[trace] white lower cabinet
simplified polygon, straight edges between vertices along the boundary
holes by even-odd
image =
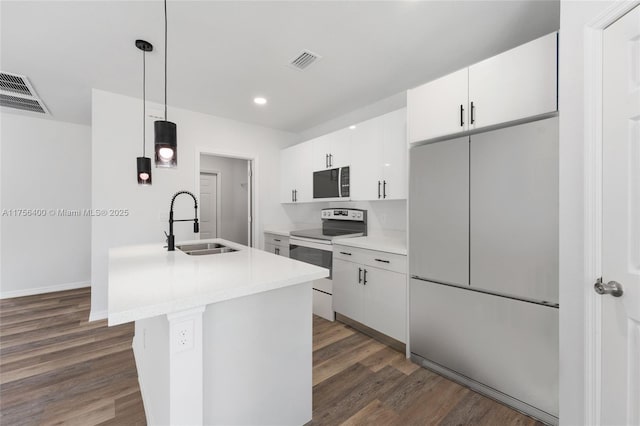
[[[383,252],[363,249],[356,249],[345,246],[334,245],[333,272],[333,305],[335,312],[343,315],[368,327],[404,343],[406,339],[406,256],[395,255]]]
[[[289,257],[289,237],[284,237],[280,235],[276,234],[268,233],[264,234],[265,239],[264,250],[274,254],[279,255],[286,257]]]

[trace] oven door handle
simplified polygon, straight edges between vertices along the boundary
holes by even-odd
[[[301,237],[290,237],[290,246],[294,245],[304,247],[326,251],[333,252],[333,245],[330,243],[320,243],[313,239]]]

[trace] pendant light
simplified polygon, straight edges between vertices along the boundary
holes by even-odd
[[[159,120],[154,122],[155,138],[155,155],[156,167],[177,167],[177,131],[176,124],[167,120],[167,0],[164,0],[164,11],[165,29],[164,33],[165,37],[164,44],[165,53],[164,68],[164,120]]]
[[[136,40],[135,43],[136,47],[142,51],[143,55],[143,119],[142,123],[143,129],[143,136],[142,140],[143,152],[143,157],[137,157],[137,180],[139,185],[151,185],[152,181],[151,174],[151,159],[146,156],[146,52],[149,52],[153,50],[153,46],[148,42],[144,40]]]

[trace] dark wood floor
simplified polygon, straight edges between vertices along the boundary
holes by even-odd
[[[133,325],[106,327],[106,321],[88,322],[90,303],[90,289],[81,289],[20,298],[0,300],[0,425],[52,425],[57,424],[98,425],[142,425],[146,424],[131,345]],[[536,425],[536,421],[407,361],[404,355],[362,334],[348,326],[314,317],[313,356],[313,425]]]

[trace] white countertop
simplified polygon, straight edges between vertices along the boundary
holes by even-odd
[[[348,238],[340,239],[334,242],[334,245],[340,245],[379,251],[403,255],[407,255],[407,250],[406,235],[402,232],[393,233],[392,231],[388,233],[371,235],[363,237]]]
[[[298,230],[307,229],[320,228],[321,224],[318,223],[314,224],[308,224],[298,223],[300,224],[276,225],[265,225],[263,232],[278,235],[285,237],[289,237],[291,231]]]
[[[220,239],[179,242],[175,244],[206,242],[216,242],[239,250],[235,252],[200,256],[191,256],[177,249],[170,253],[161,243],[113,248],[109,250],[109,297],[108,324],[115,325],[184,310],[315,280],[328,276],[328,270],[305,263]]]

